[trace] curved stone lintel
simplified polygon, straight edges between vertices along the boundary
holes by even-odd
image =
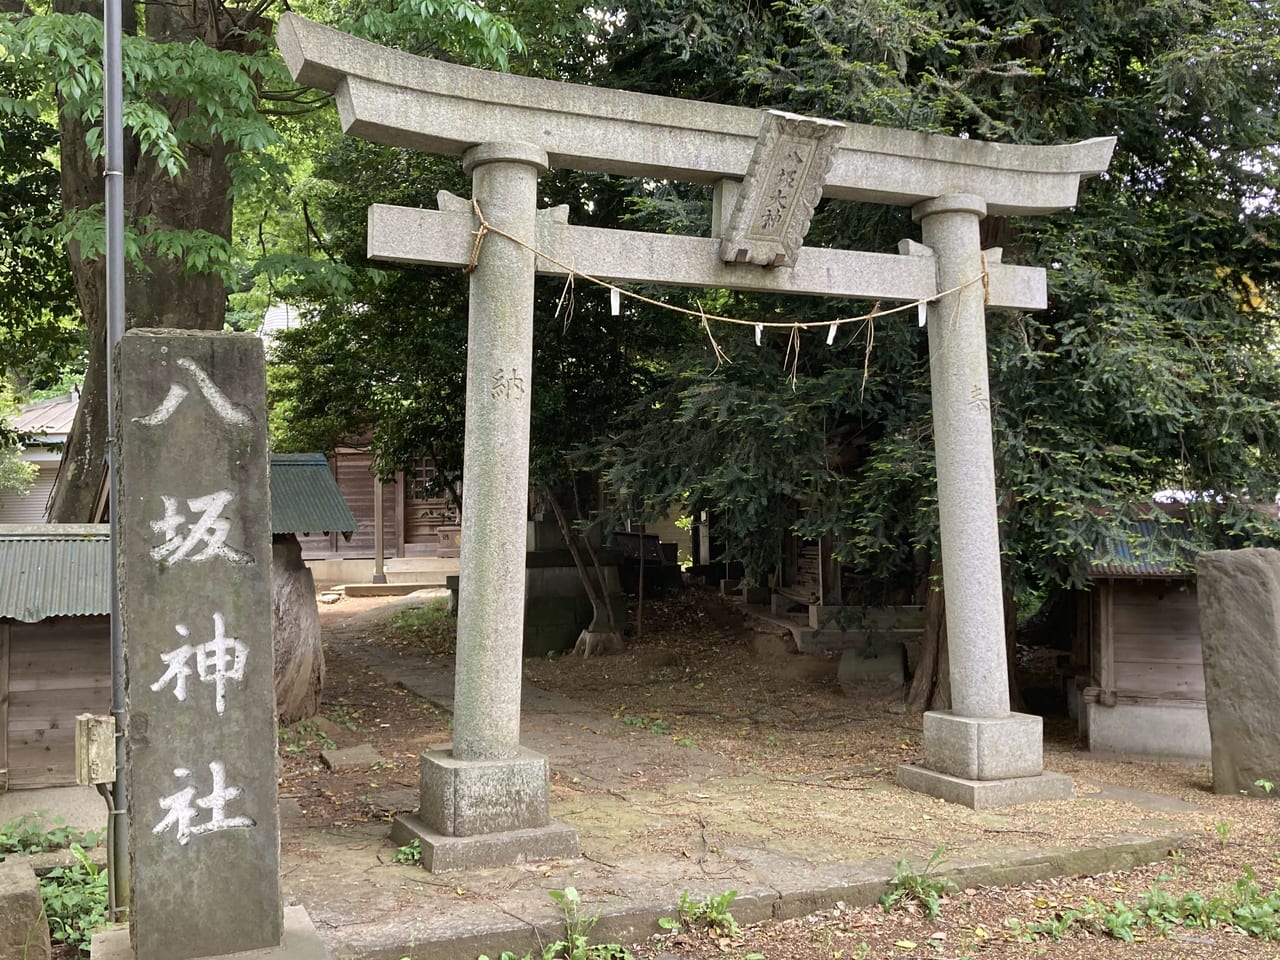
[[[281,17],[276,40],[296,81],[335,93],[343,128],[350,134],[381,143],[457,156],[481,142],[520,140],[542,147],[554,167],[706,183],[745,176],[760,127],[760,113],[756,110],[495,73],[419,57],[364,41],[287,13]],[[1107,169],[1115,138],[1099,138],[1066,145],[1034,146],[995,143],[862,125],[849,125],[835,156],[823,195],[839,199],[909,206],[944,194],[971,193],[983,197],[992,215],[1042,214],[1074,205],[1080,180]]]

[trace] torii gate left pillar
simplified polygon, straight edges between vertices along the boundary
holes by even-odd
[[[578,856],[577,831],[549,818],[549,761],[520,745],[521,687],[524,596],[524,572],[528,499],[535,263],[533,252],[498,234],[489,234],[470,278],[463,485],[468,507],[463,511],[459,577],[453,744],[421,755],[419,812],[396,819],[391,838],[399,844],[420,840],[424,867],[434,872],[536,859]],[[525,143],[484,143],[464,153],[463,169],[472,176],[472,194],[492,225],[516,238],[534,236],[538,177],[548,169],[548,157],[542,149]]]

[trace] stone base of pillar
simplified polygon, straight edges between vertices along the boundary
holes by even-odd
[[[981,781],[1034,777],[1043,772],[1043,718],[1014,712],[998,718],[976,718],[961,716],[949,711],[929,711],[924,714],[924,768],[963,779]]]
[[[999,807],[1044,800],[1069,799],[1075,794],[1070,776],[1044,772],[1042,718],[1014,712],[999,718],[968,718],[949,711],[929,711],[924,714],[924,764],[899,766],[897,780],[899,786],[976,809]]]
[[[405,845],[415,840],[420,841],[423,867],[430,872],[435,873],[511,865],[520,862],[555,859],[572,859],[580,856],[580,846],[576,829],[552,819],[545,826],[460,837],[443,835],[433,830],[416,814],[396,816],[392,826],[391,841],[397,845]]]
[[[1045,772],[1035,776],[990,780],[973,780],[953,776],[916,765],[903,764],[898,767],[896,783],[907,789],[979,810],[1009,806],[1046,800],[1064,800],[1074,798],[1074,786],[1072,778],[1064,774]]]
[[[419,809],[417,814],[397,817],[392,827],[392,840],[401,846],[416,839],[421,842],[423,867],[433,872],[502,865],[528,860],[577,857],[580,853],[576,831],[549,818],[549,769],[546,757],[521,747],[514,758],[499,760],[459,760],[446,748],[427,752],[421,756]]]
[[[330,960],[332,955],[319,936],[304,907],[299,905],[284,908],[282,943],[277,946],[207,958],[207,960]],[[90,960],[135,960],[127,925],[119,925],[94,935],[91,941]]]

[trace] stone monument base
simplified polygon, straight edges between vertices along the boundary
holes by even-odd
[[[434,873],[510,865],[524,861],[577,858],[581,855],[577,831],[566,824],[551,820],[544,826],[459,837],[440,834],[429,826],[417,815],[406,814],[395,817],[391,830],[391,841],[400,846],[416,840],[420,841],[423,868]]]
[[[549,769],[546,757],[521,747],[514,757],[497,760],[464,760],[454,757],[449,747],[426,752],[421,756],[419,809],[417,814],[397,817],[390,836],[399,845],[421,841],[423,867],[432,872],[513,864],[517,861],[574,857],[580,855],[576,831],[549,818]]]
[[[975,718],[962,716],[949,711],[927,711],[923,718],[924,744],[924,768],[964,779],[983,781],[1035,777],[1043,771],[1043,720],[1037,716],[1017,713],[995,718]]]
[[[1035,776],[987,780],[976,780],[961,778],[910,764],[898,766],[897,784],[907,789],[979,810],[995,808],[1039,801],[1073,799],[1074,785],[1071,776],[1045,771]]]
[[[282,942],[277,946],[219,956],[216,960],[330,960],[331,954],[319,936],[304,907],[298,905],[284,908]],[[90,955],[91,960],[135,960],[127,925],[119,925],[92,936]]]

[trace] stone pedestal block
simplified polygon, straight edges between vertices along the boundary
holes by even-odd
[[[421,844],[422,866],[431,873],[438,873],[503,866],[528,861],[578,858],[580,854],[578,835],[572,827],[557,821],[551,821],[541,827],[462,837],[445,836],[432,829],[416,814],[397,816],[392,826],[391,841],[399,846],[417,840]]]
[[[576,830],[550,819],[548,762],[545,757],[521,747],[515,757],[507,760],[460,761],[447,748],[426,753],[420,759],[420,810],[415,814],[396,817],[390,837],[398,846],[417,841],[421,842],[423,867],[433,872],[506,865],[521,861],[578,857],[579,845]]]
[[[549,823],[549,766],[545,757],[521,747],[516,757],[509,760],[458,760],[448,749],[426,752],[420,760],[420,819],[432,829],[445,836],[461,837],[545,826]]]
[[[948,711],[929,711],[924,714],[924,766],[936,772],[969,780],[986,781],[1039,776],[1043,771],[1042,718],[1013,712],[1002,718],[980,718],[964,717]]]
[[[210,956],[207,960],[331,960],[331,953],[320,938],[304,907],[299,905],[285,908],[283,915],[283,935],[279,945],[243,952]],[[90,960],[151,960],[151,958],[136,955],[130,943],[129,932],[127,926],[116,926],[94,935],[91,942]],[[199,955],[198,960],[204,960],[204,955]]]
[[[1269,549],[1203,552],[1197,559],[1197,585],[1214,792],[1221,794],[1247,794],[1277,797],[1280,793],[1257,786],[1258,781],[1280,783],[1280,713],[1274,708],[1280,684],[1280,551]]]
[[[915,765],[899,765],[896,782],[904,788],[976,809],[988,809],[1047,800],[1064,800],[1073,798],[1074,788],[1072,778],[1063,774],[1047,772],[1034,776],[981,781],[957,777]]]
[[[50,933],[37,880],[27,857],[12,855],[0,862],[0,960],[48,960],[51,954]]]

